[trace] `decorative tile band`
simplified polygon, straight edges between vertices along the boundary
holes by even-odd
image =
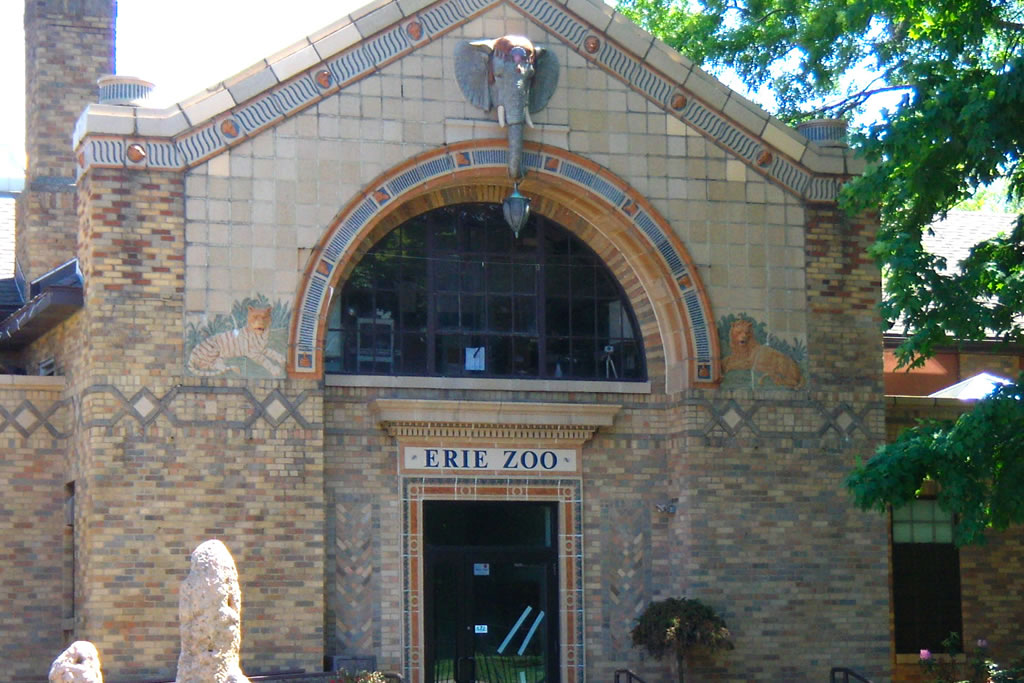
[[[238,105],[217,121],[202,122],[170,142],[155,139],[144,141],[151,153],[134,163],[127,159],[125,137],[97,134],[87,135],[77,151],[80,174],[92,167],[156,168],[165,170],[190,168],[322,100],[463,24],[475,16],[505,1],[566,43],[572,49],[654,103],[750,164],[755,170],[809,201],[830,201],[836,198],[840,183],[838,177],[819,178],[798,163],[784,160],[778,150],[769,154],[767,144],[735,124],[682,85],[688,72],[673,77],[652,67],[643,58],[618,43],[553,0],[442,0],[341,52],[312,66],[309,70]],[[775,163],[762,162],[771,157]]]
[[[507,148],[493,140],[441,148],[417,158],[411,168],[404,166],[370,185],[362,198],[358,198],[338,216],[321,243],[320,254],[315,254],[300,295],[294,343],[295,354],[289,370],[303,375],[319,373],[317,344],[323,314],[329,303],[327,294],[343,256],[377,215],[408,193],[430,181],[442,178],[455,179],[461,174],[475,175],[482,169],[506,169]],[[564,149],[532,146],[524,156],[524,166],[530,174],[552,177],[569,182],[599,198],[633,225],[661,257],[679,288],[679,299],[695,356],[695,377],[701,381],[715,381],[712,337],[713,321],[709,304],[701,292],[698,276],[678,240],[666,230],[666,224],[627,183]]]

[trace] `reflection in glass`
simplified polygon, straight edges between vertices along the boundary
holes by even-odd
[[[382,238],[358,263],[330,304],[324,358],[327,373],[580,379],[641,381],[646,379],[643,345],[632,309],[614,276],[589,247],[564,228],[534,213],[517,240],[508,229],[498,204],[475,203],[441,207],[411,219]],[[468,360],[467,350],[483,349]]]

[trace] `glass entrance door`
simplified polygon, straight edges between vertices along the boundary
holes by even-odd
[[[501,503],[424,503],[426,536],[425,597],[425,621],[427,670],[425,680],[429,683],[555,683],[559,680],[557,551],[554,542],[554,507],[546,504]]]

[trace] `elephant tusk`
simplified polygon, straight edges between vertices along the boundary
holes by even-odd
[[[505,109],[504,105],[498,105],[497,110],[497,114],[498,118],[499,126],[503,128],[506,127]]]
[[[524,107],[525,120],[526,124],[532,129],[536,127],[535,126],[530,116],[529,109]]]

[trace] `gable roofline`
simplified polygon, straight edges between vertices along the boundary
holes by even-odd
[[[666,111],[670,130],[682,122],[747,163],[750,168],[808,201],[833,201],[844,179],[862,172],[864,165],[849,149],[821,147],[697,67],[692,62],[598,0],[417,0],[378,0],[213,87],[164,110],[93,104],[86,108],[76,124],[73,140],[79,175],[94,166],[183,170],[191,168],[327,98],[500,4],[507,4],[558,37],[569,49]]]

